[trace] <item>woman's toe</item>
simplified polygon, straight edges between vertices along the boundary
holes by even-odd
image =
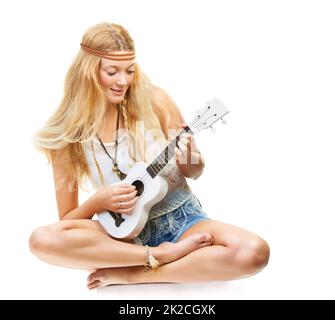
[[[93,272],[89,274],[87,278],[87,282],[90,283],[96,280],[95,276],[95,272]]]
[[[212,241],[212,236],[207,233],[202,233],[204,234],[200,234],[199,238],[199,242],[207,242],[205,243],[210,242]]]
[[[96,271],[92,273],[88,276],[87,281],[89,283],[91,283],[97,280],[100,281],[102,280],[102,274],[101,270],[96,270]]]
[[[96,280],[87,284],[88,289],[94,289],[100,286],[101,284],[102,283],[98,280]]]

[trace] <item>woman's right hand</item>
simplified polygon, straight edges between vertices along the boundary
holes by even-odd
[[[127,184],[118,184],[116,185],[111,185],[103,188],[96,192],[96,196],[97,204],[99,211],[107,210],[123,214],[131,214],[137,202],[138,198],[136,195],[137,191],[135,187],[131,185]]]

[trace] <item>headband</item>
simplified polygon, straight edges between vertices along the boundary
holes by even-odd
[[[133,51],[129,51],[125,53],[118,53],[114,52],[108,53],[93,49],[88,46],[87,46],[82,43],[80,45],[83,50],[88,53],[91,54],[95,55],[99,57],[107,59],[112,60],[122,61],[135,59],[135,52]]]

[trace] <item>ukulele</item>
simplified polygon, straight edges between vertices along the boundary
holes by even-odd
[[[162,177],[158,175],[161,171],[175,155],[175,148],[182,133],[188,133],[193,135],[200,131],[209,127],[213,129],[213,124],[220,120],[225,123],[223,117],[229,113],[224,104],[218,99],[214,98],[200,111],[198,111],[196,116],[190,124],[185,127],[153,161],[149,165],[144,162],[138,162],[129,171],[125,179],[115,184],[128,184],[136,187],[138,199],[134,209],[131,214],[121,214],[117,212],[106,210],[97,213],[98,221],[111,236],[122,239],[133,239],[142,231],[147,221],[149,212],[152,207],[165,197],[168,190],[168,184]]]

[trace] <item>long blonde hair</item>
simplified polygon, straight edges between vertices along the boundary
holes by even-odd
[[[34,145],[47,156],[49,163],[55,160],[54,154],[56,150],[62,150],[62,157],[57,157],[65,166],[71,187],[78,183],[81,187],[84,179],[90,174],[83,147],[83,143],[93,138],[102,122],[108,107],[108,98],[99,81],[99,70],[101,58],[85,52],[81,49],[75,58],[66,75],[64,89],[64,94],[60,104],[45,124],[34,136]],[[136,161],[145,161],[145,154],[141,153],[144,137],[135,134],[137,121],[143,121],[146,128],[162,134],[159,138],[167,138],[167,120],[159,102],[153,93],[153,86],[144,73],[140,70],[139,66],[135,63],[135,72],[133,80],[126,94],[126,104],[121,104],[121,108],[126,128],[134,143],[130,147],[130,153]],[[82,43],[93,49],[105,52],[120,51],[135,51],[134,43],[128,32],[121,25],[106,23],[101,23],[88,29],[82,38]]]

